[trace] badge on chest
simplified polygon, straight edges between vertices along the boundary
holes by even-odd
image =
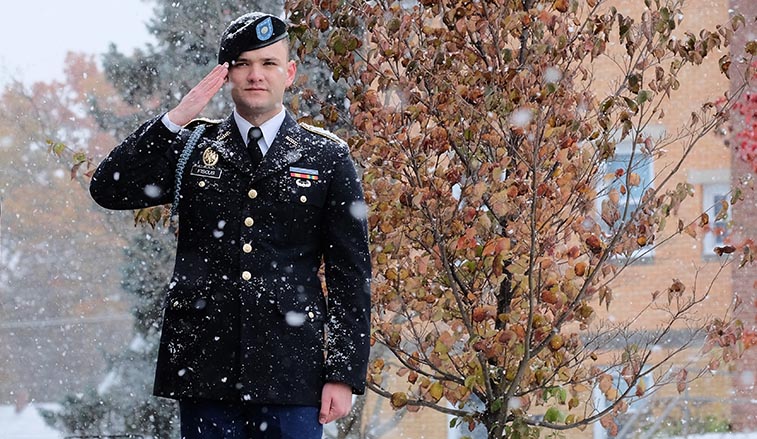
[[[196,164],[192,166],[191,175],[201,177],[211,178],[216,179],[220,179],[223,170],[217,168],[198,165]]]
[[[211,148],[207,148],[203,153],[202,157],[203,163],[202,165],[198,164],[193,164],[190,174],[196,176],[216,179],[220,179],[222,173],[221,169],[214,167],[218,162],[218,153]]]
[[[296,167],[290,167],[290,177],[294,177],[297,185],[301,187],[311,187],[311,181],[318,181],[318,171],[316,170]]]

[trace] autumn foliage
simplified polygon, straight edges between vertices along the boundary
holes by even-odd
[[[751,165],[752,169],[757,173],[757,92],[750,90],[745,92],[741,99],[734,106],[735,121],[731,126],[732,143],[740,158]],[[752,65],[747,75],[751,75],[753,80],[757,78],[757,63]],[[757,43],[754,43],[750,49],[757,54]]]
[[[734,99],[727,95],[720,106],[705,101],[676,136],[650,134],[649,126],[665,118],[664,106],[681,86],[677,75],[714,57],[724,72],[731,62],[716,51],[725,48],[744,21],[737,16],[715,29],[676,35],[682,1],[635,1],[635,17],[600,0],[572,1],[310,1],[290,0],[287,4],[298,55],[314,53],[333,68],[333,79],[348,84],[349,109],[324,101],[321,122],[327,125],[337,119],[351,127],[342,132],[363,170],[375,271],[373,339],[394,355],[374,361],[369,370],[370,387],[398,408],[430,407],[457,416],[458,422],[486,425],[490,438],[535,436],[535,426],[566,430],[598,421],[612,433],[628,404],[649,393],[647,376],[654,376],[654,386],[671,383],[681,390],[701,372],[679,367],[668,361],[710,332],[733,334],[735,338],[712,338],[708,348],[716,363],[735,354],[741,327],[726,316],[715,323],[697,323],[686,339],[655,357],[652,350],[684,323],[709,293],[672,279],[667,291],[649,292],[645,309],[663,310],[668,317],[655,329],[633,330],[638,313],[614,322],[598,320],[599,308],[613,309],[613,281],[622,271],[674,235],[703,227],[677,219],[675,212],[692,193],[692,185],[671,182],[703,135],[721,125]],[[671,163],[646,182],[639,173],[646,162],[663,159]],[[598,78],[595,63],[610,59],[615,65],[611,78]],[[612,161],[620,144],[629,145],[626,162]],[[609,403],[596,407],[591,390],[598,389]]]

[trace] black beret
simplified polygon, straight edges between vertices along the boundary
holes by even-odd
[[[218,59],[219,64],[226,62],[230,64],[243,52],[268,46],[288,36],[287,27],[284,21],[272,15],[259,12],[253,12],[241,16],[231,22],[224,32],[221,38]]]

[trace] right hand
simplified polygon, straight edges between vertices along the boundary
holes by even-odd
[[[215,66],[200,82],[185,95],[177,106],[168,112],[168,117],[170,121],[178,125],[185,125],[197,116],[221,88],[225,82],[228,74],[229,63]]]

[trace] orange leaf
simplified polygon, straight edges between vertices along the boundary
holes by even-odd
[[[700,217],[699,226],[699,227],[703,227],[709,224],[709,215],[706,213],[702,213]]]
[[[600,419],[600,424],[606,429],[610,436],[615,437],[618,433],[618,427],[614,419],[611,415],[606,415]]]

